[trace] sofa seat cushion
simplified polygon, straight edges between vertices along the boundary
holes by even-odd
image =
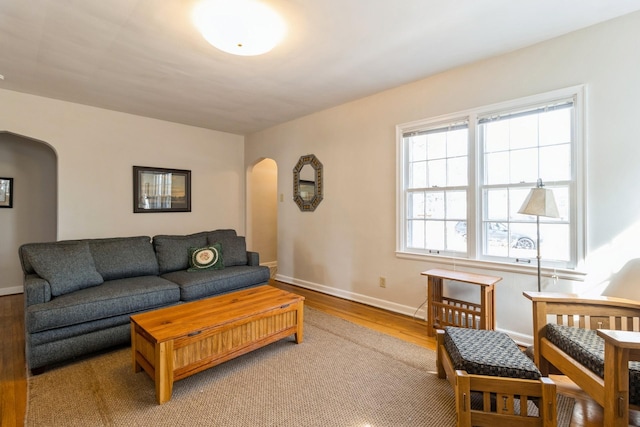
[[[243,288],[268,283],[270,276],[269,268],[264,266],[233,266],[218,270],[207,270],[195,272],[191,272],[184,270],[164,274],[162,277],[178,284],[180,288],[180,297],[182,301],[189,301],[224,293]]]
[[[151,240],[150,236],[139,236],[137,237],[131,237],[96,239],[87,240],[90,249],[94,259],[97,271],[101,274],[105,281],[130,277],[157,275],[159,271],[158,264]]]
[[[598,336],[596,330],[590,330],[562,325],[552,324],[546,326],[546,338],[578,362],[593,372],[600,377],[604,379],[604,339]],[[629,361],[629,402],[634,405],[640,405],[640,362],[636,361]]]
[[[505,333],[491,330],[481,330],[453,327],[446,327],[444,341],[445,347],[456,369],[465,371],[470,374],[529,379],[539,379],[542,375],[533,362],[520,350],[515,342]]]
[[[130,314],[143,310],[159,307],[179,301],[180,291],[177,285],[157,276],[143,276],[104,282],[102,285],[81,290],[55,298],[48,302],[27,307],[25,315],[26,328],[29,333],[40,332],[52,329],[64,327],[126,314]]]

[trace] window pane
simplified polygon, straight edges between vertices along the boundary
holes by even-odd
[[[467,157],[460,157],[456,158],[451,158],[447,160],[447,185],[452,186],[463,186],[467,185]]]
[[[462,220],[466,219],[467,213],[467,195],[466,191],[450,191],[446,193],[446,205],[447,219],[455,219]]]
[[[540,148],[540,177],[545,181],[556,181],[569,180],[571,177],[571,148],[569,144],[562,144],[564,145],[550,146]]]
[[[532,182],[536,182],[538,177],[538,154],[537,149],[525,149],[521,150],[516,150],[511,152],[511,161],[510,166],[511,176],[510,183]]]
[[[490,222],[485,222],[483,225],[483,231],[484,253],[488,255],[508,257],[508,229],[504,223]]]
[[[446,157],[446,144],[447,132],[439,132],[437,133],[429,134],[427,140],[427,155],[428,159],[442,159]]]
[[[569,187],[555,187],[551,190],[553,190],[554,196],[560,217],[557,221],[570,221],[570,206]]]
[[[510,226],[510,257],[519,258],[535,258],[537,254],[537,233],[535,224],[511,223]]]
[[[504,151],[509,149],[509,122],[505,120],[503,121],[494,121],[481,126],[485,133],[484,138],[486,142],[485,145],[485,151],[488,152]]]
[[[510,124],[510,148],[512,149],[535,147],[538,145],[538,119],[537,115],[527,115],[507,120]]]
[[[550,260],[569,261],[570,259],[570,230],[568,224],[547,224],[541,223],[540,227],[541,239],[541,258]]]
[[[426,226],[426,246],[428,249],[439,250],[444,250],[445,246],[444,242],[445,240],[445,221],[427,221]]]
[[[466,238],[466,222],[462,221],[447,221],[446,226],[447,250],[459,252],[466,252],[467,239]],[[460,224],[465,224],[465,227],[460,227]]]
[[[508,217],[508,193],[506,189],[495,189],[486,191],[486,220],[506,220]]]
[[[509,152],[499,152],[497,153],[489,154],[485,155],[485,177],[486,183],[492,185],[496,184],[509,183]]]
[[[522,220],[528,217],[518,213],[530,191],[530,188],[514,188],[509,190],[509,219],[511,220],[515,219],[516,220]]]
[[[428,181],[427,185],[430,187],[444,187],[446,184],[446,159],[441,160],[427,161],[428,175]]]
[[[444,192],[428,192],[426,195],[425,205],[426,207],[426,217],[432,219],[445,219],[445,211]]]
[[[468,152],[468,128],[448,132],[447,155],[449,157],[454,157],[467,156]]]
[[[571,126],[572,122],[571,118],[572,110],[571,108],[563,108],[563,109],[547,112],[540,115],[540,146],[565,143],[571,142]]]
[[[422,135],[420,136],[415,136],[409,137],[410,141],[409,148],[409,162],[421,161],[426,160],[426,135]]]
[[[407,243],[408,247],[421,249],[425,248],[425,221],[419,220],[408,220]]]
[[[425,196],[423,192],[415,192],[409,194],[409,201],[408,199],[409,207],[408,211],[409,215],[409,218],[416,219],[425,219]]]
[[[410,170],[409,175],[409,188],[423,188],[427,187],[426,162],[417,162],[409,165]]]

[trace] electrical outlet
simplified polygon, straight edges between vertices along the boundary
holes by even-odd
[[[379,286],[383,288],[386,288],[386,278],[384,277],[380,277],[379,280]]]

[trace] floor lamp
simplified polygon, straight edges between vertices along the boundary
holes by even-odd
[[[545,189],[541,179],[538,179],[536,188],[532,188],[520,209],[517,213],[536,216],[537,234],[537,266],[538,292],[541,292],[541,266],[540,243],[540,216],[555,218],[560,217],[552,190]]]

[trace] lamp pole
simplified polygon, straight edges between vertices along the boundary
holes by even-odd
[[[537,268],[538,288],[538,292],[542,291],[541,290],[541,261],[540,238],[540,215],[536,215],[537,231]]]

